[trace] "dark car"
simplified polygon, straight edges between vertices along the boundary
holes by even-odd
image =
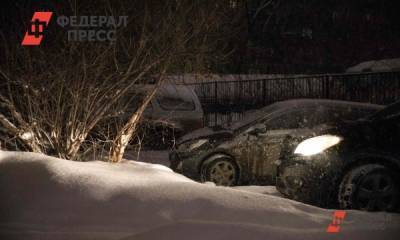
[[[343,122],[331,127],[326,127],[310,134],[308,138],[298,139],[298,143],[294,144],[296,138],[288,140],[282,149],[281,160],[278,168],[277,189],[283,194],[293,199],[323,207],[339,207],[345,209],[349,208],[372,211],[398,211],[399,203],[400,155],[400,101],[367,118],[350,122]]]
[[[197,181],[211,181],[219,185],[257,184],[268,185],[274,185],[276,181],[276,162],[280,155],[282,142],[289,133],[300,133],[319,124],[343,119],[354,120],[371,114],[381,109],[381,106],[351,102],[313,99],[300,99],[275,103],[251,114],[247,118],[228,127],[210,128],[200,129],[182,137],[178,142],[176,150],[170,153],[171,168]]]

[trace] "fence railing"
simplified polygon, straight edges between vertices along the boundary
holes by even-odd
[[[300,98],[318,98],[365,102],[380,104],[388,104],[400,99],[400,71],[398,72],[358,73],[350,74],[334,74],[314,75],[267,79],[205,82],[188,84],[193,87],[201,102],[205,113],[206,125],[210,126],[241,119],[245,115],[244,111],[261,107],[279,101]]]

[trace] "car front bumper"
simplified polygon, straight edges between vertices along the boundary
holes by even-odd
[[[206,155],[207,152],[199,151],[187,152],[173,151],[169,153],[170,168],[176,172],[183,174],[183,175],[196,181],[201,181],[200,168],[202,161]]]
[[[182,160],[179,155],[176,151],[171,151],[169,154],[170,167],[173,171],[181,173],[182,171]]]
[[[338,185],[337,181],[340,174],[341,162],[337,155],[333,153],[324,153],[309,157],[304,157],[296,155],[292,155],[285,158],[281,159],[281,164],[278,168],[278,173],[276,185],[279,192],[291,199],[319,206],[324,207],[330,206],[336,204]]]

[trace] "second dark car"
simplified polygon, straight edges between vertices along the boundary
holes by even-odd
[[[323,128],[301,139],[289,137],[282,151],[280,164],[278,168],[277,189],[289,198],[323,207],[346,208],[374,211],[395,211],[399,210],[400,194],[400,101],[367,118],[355,121],[345,122]]]

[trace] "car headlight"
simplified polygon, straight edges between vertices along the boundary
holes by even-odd
[[[299,154],[305,156],[310,156],[321,153],[327,149],[331,147],[336,145],[342,141],[342,138],[338,136],[332,135],[320,135],[322,136],[313,137],[305,140],[300,143],[296,148],[294,152],[295,154]]]
[[[194,142],[190,144],[189,149],[191,151],[196,149],[200,147],[209,141],[207,140],[209,139],[200,139],[196,141],[194,141]]]

